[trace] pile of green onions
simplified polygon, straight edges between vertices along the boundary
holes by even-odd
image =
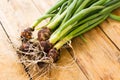
[[[120,22],[120,17],[111,13],[114,10],[120,7],[120,0],[59,0],[54,6],[49,9],[46,13],[34,22],[30,29],[24,30],[21,35],[22,39],[22,43],[26,43],[26,42],[31,40],[33,38],[31,33],[34,31],[38,31],[38,35],[37,39],[38,43],[39,41],[40,51],[42,50],[46,55],[44,59],[42,60],[52,60],[52,62],[56,62],[59,58],[60,54],[59,50],[69,41],[74,38],[78,36],[80,36],[84,33],[90,30],[101,23],[102,22],[108,17],[111,17],[112,19],[119,20]],[[39,31],[38,28],[36,30],[36,26],[38,26],[43,20],[47,19],[48,17],[49,19],[48,23],[46,23],[46,25],[39,27]],[[24,47],[23,49],[26,47],[24,45]],[[23,51],[24,53],[24,50],[22,50]]]

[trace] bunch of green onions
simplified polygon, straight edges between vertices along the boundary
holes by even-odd
[[[22,43],[25,43],[32,39],[31,35],[32,31],[38,31],[38,35],[37,40],[39,42],[40,50],[41,52],[41,50],[46,53],[44,60],[51,60],[52,58],[52,62],[56,62],[59,58],[60,54],[59,50],[69,41],[74,38],[78,36],[80,36],[84,33],[90,30],[101,23],[102,22],[108,17],[110,16],[112,19],[119,20],[120,22],[120,17],[111,13],[114,10],[120,7],[120,0],[59,0],[55,5],[48,10],[45,14],[35,21],[31,27],[31,28],[24,30],[21,35],[22,39]],[[39,27],[39,30],[35,28],[44,20],[47,19],[47,18],[51,19],[45,24],[47,25]],[[26,46],[25,45],[22,49],[26,48]],[[23,50],[22,50],[23,52],[25,51]]]

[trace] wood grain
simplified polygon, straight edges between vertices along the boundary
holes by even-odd
[[[31,2],[33,1],[23,0],[9,0],[9,2],[6,0],[2,0],[4,1],[0,1],[0,19],[8,35],[10,40],[11,40],[15,47],[19,46],[20,42],[19,41],[19,35],[22,30],[27,27],[31,25],[31,24],[35,19],[41,15],[41,14],[34,5],[35,4]],[[65,50],[63,50],[62,53],[64,56],[62,61],[62,59],[57,63],[59,64],[55,64],[60,68],[58,69],[54,69],[51,73],[51,74],[50,78],[54,80],[54,79],[57,80],[63,79],[66,80],[70,79],[68,80],[87,80],[87,79],[83,73],[79,68],[75,62],[73,60],[69,53]],[[46,80],[46,77],[42,77],[41,79]],[[64,66],[66,65],[66,67],[68,63],[68,67],[65,68]],[[69,61],[72,60],[72,63]],[[39,80],[39,78],[37,79]],[[47,6],[47,3],[46,4]],[[70,65],[71,64],[73,65]]]
[[[62,51],[60,60],[55,64],[53,64],[57,67],[52,66],[54,67],[50,73],[43,77],[41,78],[39,77],[35,80],[39,80],[39,78],[42,80],[120,80],[120,29],[120,22],[113,20],[109,18],[105,21],[99,26],[83,35],[87,41],[86,43],[84,42],[78,37],[72,40],[72,44],[75,54],[71,56],[69,52],[72,52],[65,49],[62,50]],[[0,43],[0,75],[0,80],[29,80],[21,64],[17,63],[18,59],[14,49],[8,41],[11,40],[15,47],[17,47],[20,45],[19,36],[21,31],[25,28],[29,27],[32,23],[35,20],[51,7],[55,2],[54,0],[0,0],[0,20],[2,23],[2,27],[0,24],[0,34],[3,34],[0,37],[1,42]],[[120,9],[117,9],[114,13],[118,15],[120,15]],[[38,26],[41,26],[45,24],[45,22],[44,22]],[[75,57],[76,61],[72,59]],[[7,32],[7,34],[4,33]],[[3,63],[8,63],[6,64]]]
[[[2,27],[2,24],[0,24],[0,35],[1,33],[0,40],[1,40],[0,43],[0,80],[28,80],[29,79],[23,68],[23,65],[22,67],[21,63],[18,62],[18,58],[15,51],[10,43],[10,42],[5,33]]]
[[[120,40],[119,42],[120,38],[120,22],[118,21],[113,20],[109,18],[105,21],[104,20],[104,24],[103,22],[100,26],[105,33],[106,35],[113,43],[118,49],[119,51],[120,49]],[[120,17],[120,8],[116,9],[114,12],[113,10],[113,14],[119,15]],[[106,25],[107,25],[107,26],[106,27]]]
[[[87,41],[86,43],[82,42],[80,38],[78,38],[74,39],[72,44],[75,52],[75,56],[77,59],[77,61],[85,74],[86,74],[89,79],[90,80],[120,80],[120,76],[119,75],[120,71],[120,67],[119,58],[120,53],[116,47],[112,43],[98,27],[86,33],[84,36]]]
[[[113,20],[109,18],[105,21],[103,21],[105,22],[100,25],[101,29],[105,32],[106,36],[111,40],[116,47],[116,49],[117,47],[120,52],[120,22],[118,21]],[[113,12],[115,13],[113,14],[120,15],[120,8],[119,8]]]

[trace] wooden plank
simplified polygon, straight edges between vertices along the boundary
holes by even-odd
[[[84,36],[87,41],[87,43],[82,42],[80,38],[78,38],[74,39],[72,44],[75,52],[75,56],[77,60],[78,63],[83,71],[87,76],[89,79],[90,80],[120,80],[120,75],[119,77],[120,71],[120,66],[119,59],[120,51],[118,51],[118,50],[105,35],[98,27],[86,33]]]
[[[116,46],[120,51],[120,22],[118,21],[113,20],[109,18],[108,17],[107,21],[106,21],[102,24],[100,26],[106,34]],[[115,14],[120,16],[120,8],[118,8],[118,9],[114,11],[114,15]]]
[[[20,64],[22,63],[18,63],[18,58],[15,51],[12,47],[12,46],[9,41],[1,25],[1,22],[0,25],[0,35],[1,33],[0,40],[1,40],[0,43],[0,80],[28,80],[28,77],[24,70],[22,65]]]
[[[37,16],[38,18],[40,14],[34,6],[35,5],[31,5],[27,4],[28,3],[24,1],[23,3],[18,3],[18,1],[23,1],[21,0],[16,1],[10,0],[9,2],[6,0],[2,1],[0,1],[0,6],[1,6],[0,8],[1,12],[1,16],[0,16],[2,20],[3,23],[6,22],[4,25],[8,27],[5,28],[6,30],[9,34],[10,36],[11,34],[10,38],[11,38],[13,43],[16,43],[13,45],[17,46],[20,44],[18,44],[19,42],[19,36],[16,35],[19,35],[21,31],[25,28],[30,26],[35,19],[37,19]],[[27,5],[30,7],[25,6]],[[22,7],[19,7],[20,6]],[[33,15],[34,14],[36,15]]]
[[[15,46],[19,46],[20,42],[19,43],[19,38],[18,34],[19,35],[21,31],[22,30],[27,26],[31,25],[31,24],[40,14],[38,10],[37,11],[34,5],[33,5],[31,1],[27,0],[10,0],[9,2],[6,0],[2,1],[0,1],[0,9],[2,10],[0,14],[0,18],[2,22],[4,25],[4,27],[8,34],[11,40],[14,44]],[[73,62],[72,67],[73,67],[72,70],[74,71],[67,70],[66,68],[66,70],[62,68],[59,69],[59,71],[54,70],[55,71],[50,72],[52,73],[51,76],[53,77],[54,74],[56,74],[56,80],[64,79],[65,80],[65,78],[71,80],[75,80],[79,78],[81,80],[87,80],[87,79],[80,69],[79,68],[75,62]],[[57,65],[59,66],[63,66],[62,65],[67,63],[69,60],[69,59],[71,60],[72,58],[68,52],[64,50],[62,54],[65,54],[65,58],[61,59]],[[46,78],[43,79],[46,80]],[[55,72],[57,73],[54,73]],[[58,73],[59,72],[59,75]]]
[[[29,0],[29,6],[30,7],[24,6],[28,3],[23,1],[25,0],[10,0],[9,2],[6,0],[3,1],[0,1],[1,5],[0,6],[2,7],[0,7],[2,11],[1,10],[0,17],[0,18],[2,22],[4,25],[4,27],[6,31],[7,32],[9,37],[16,48],[20,45],[20,43],[19,36],[21,31],[26,27],[31,25],[32,21],[34,21],[40,14],[38,10],[37,12],[37,10],[34,6],[34,4],[33,6],[31,1],[31,5]],[[30,12],[31,12],[34,11],[33,13],[36,15],[32,16]],[[45,80],[43,76],[41,79],[44,80]],[[18,1],[22,1],[21,3]],[[26,7],[27,9],[25,12]],[[30,9],[27,8],[31,7],[30,8]]]
[[[52,70],[51,74],[52,72],[51,77],[53,80],[88,80],[83,73],[79,68],[75,62],[72,58],[68,51],[65,49],[63,49],[61,53],[61,57],[59,61],[56,63],[56,67],[52,69]]]

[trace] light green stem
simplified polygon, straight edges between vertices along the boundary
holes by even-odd
[[[66,37],[58,42],[58,43],[55,44],[54,47],[55,48],[58,50],[66,43],[73,38],[72,36],[68,36]]]
[[[58,26],[60,22],[64,17],[65,16],[67,11],[64,11],[60,16],[59,14],[55,20],[54,20],[49,24],[46,26],[52,30],[53,30],[57,27],[55,26]]]
[[[120,21],[120,16],[114,15],[115,14],[110,14],[110,16],[108,16],[114,20]]]
[[[90,6],[95,6],[104,4],[106,1],[107,0],[100,0],[98,1],[92,5]]]
[[[49,17],[52,17],[56,15],[54,14],[46,14],[36,20],[32,25],[32,26],[30,27],[34,29],[40,22]]]
[[[51,35],[52,37],[49,38],[50,43],[55,44],[64,35],[61,36],[61,32],[67,27],[72,24],[75,23],[77,21],[82,19],[91,12],[98,9],[101,9],[103,8],[103,6],[94,6],[94,7],[91,7],[83,10],[81,11],[70,19],[71,19],[67,21],[65,24],[61,26]],[[69,30],[66,30],[69,31]],[[53,37],[53,36],[55,36]],[[65,35],[65,34],[64,34]]]
[[[81,3],[80,7],[77,7],[79,8],[75,11],[74,15],[78,13],[80,11],[85,8],[85,6],[92,0],[84,0],[82,4]]]
[[[79,28],[77,28],[70,33],[69,35],[75,36],[73,35],[79,34],[79,32],[89,27],[89,26],[94,24],[103,18],[105,15],[103,15],[99,17],[89,21],[84,24],[80,26],[77,27]]]
[[[46,18],[50,17],[54,17],[50,15],[53,15],[51,14],[52,12],[53,11],[59,8],[63,3],[67,1],[68,0],[61,0],[58,2],[45,13],[46,14],[36,20],[31,26],[31,28],[33,28],[34,29],[40,22]]]
[[[70,40],[75,37],[80,35],[90,30],[102,22],[108,17],[106,16],[102,16],[102,18],[99,18],[99,21],[97,21],[93,24],[91,25],[85,25],[89,27],[88,28],[80,30],[78,33],[78,31],[74,31],[77,33],[75,35],[74,32],[72,32],[64,38],[55,44],[54,47],[55,48],[58,50],[65,44]],[[79,28],[80,28],[80,27],[79,26]],[[77,28],[77,30],[78,30],[78,29]]]
[[[120,0],[108,0],[108,2],[106,2],[104,6],[109,6],[113,4],[115,4],[120,1]]]
[[[104,21],[108,16],[108,15],[104,16],[103,18],[96,22],[92,25],[82,30],[77,34],[77,33],[73,36],[76,37],[92,29]]]
[[[63,20],[61,25],[65,23],[71,16],[72,15],[76,5],[77,1],[78,0],[74,0],[67,9],[67,13],[64,19],[65,20]]]
[[[45,13],[48,14],[49,14],[53,11],[58,8],[64,3],[68,0],[61,0],[58,2]]]

